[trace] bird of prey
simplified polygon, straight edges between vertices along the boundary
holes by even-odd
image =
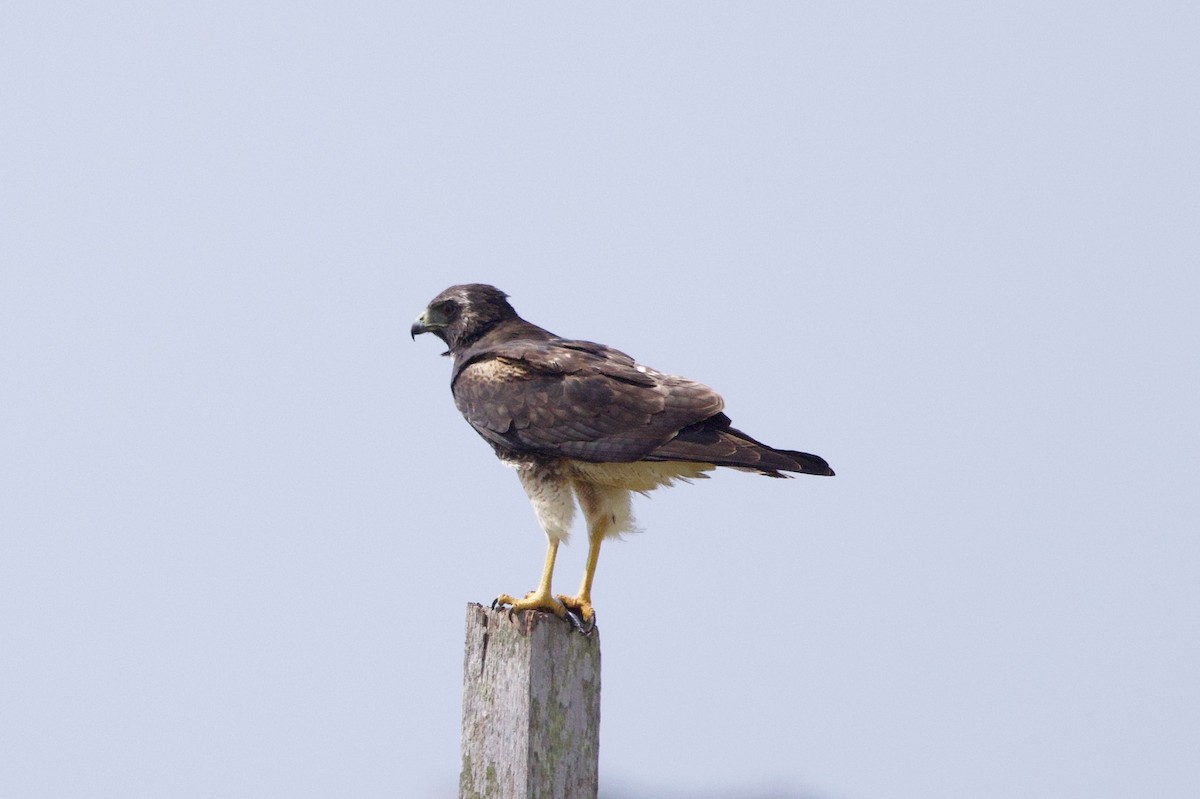
[[[520,599],[502,593],[493,604],[515,611],[533,609],[551,612],[581,627],[594,625],[591,589],[602,540],[634,529],[630,504],[631,492],[645,493],[678,480],[706,477],[705,472],[721,466],[782,478],[789,472],[833,476],[830,465],[819,456],[771,447],[732,427],[721,397],[708,386],[641,365],[625,353],[594,342],[562,338],[519,317],[503,292],[485,283],[452,286],[434,298],[412,326],[410,334],[432,333],[444,341],[452,358],[451,387],[456,407],[505,463],[515,468],[549,544],[538,588]],[[553,595],[550,587],[558,545],[567,539],[577,500],[586,521],[589,545],[582,582],[576,596]]]

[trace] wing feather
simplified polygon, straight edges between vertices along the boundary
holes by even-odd
[[[482,437],[513,453],[575,458],[595,462],[639,460],[675,436],[678,431],[720,412],[724,402],[710,387],[680,377],[665,375],[636,363],[631,357],[615,349],[588,342],[554,339],[502,343],[472,355],[471,361],[456,365],[452,387],[457,407]]]

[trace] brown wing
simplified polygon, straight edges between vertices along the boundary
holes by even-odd
[[[675,436],[680,430],[720,412],[724,402],[712,389],[684,378],[662,374],[638,364],[623,352],[589,342],[554,339],[542,341],[516,341],[497,344],[456,366],[452,387],[457,407],[482,437],[513,453],[565,457],[596,462],[627,462],[639,460]]]
[[[732,427],[730,420],[723,412],[679,430],[675,437],[646,455],[644,459],[652,461],[696,461],[751,471],[774,477],[786,477],[782,472],[797,472],[816,475],[832,476],[834,472],[823,458],[809,453],[773,448]]]

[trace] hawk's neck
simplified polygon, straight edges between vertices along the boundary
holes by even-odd
[[[512,348],[514,344],[522,342],[547,342],[557,338],[553,333],[518,317],[499,322],[473,342],[461,348],[451,351],[454,361],[452,380],[468,364],[481,358],[499,354]]]

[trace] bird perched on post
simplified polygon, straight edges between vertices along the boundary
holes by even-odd
[[[457,408],[504,462],[515,468],[549,544],[538,588],[520,599],[502,593],[492,605],[549,611],[589,631],[594,622],[591,589],[602,540],[632,530],[631,492],[645,493],[679,479],[690,480],[720,466],[781,478],[788,472],[833,476],[827,461],[816,455],[771,447],[732,427],[721,397],[705,385],[646,367],[620,351],[592,342],[562,338],[519,317],[501,290],[483,283],[451,286],[433,299],[411,328],[411,334],[433,333],[444,341],[452,358],[451,388]],[[577,500],[587,523],[589,548],[581,585],[575,596],[552,595],[551,582],[558,545],[567,539]]]

